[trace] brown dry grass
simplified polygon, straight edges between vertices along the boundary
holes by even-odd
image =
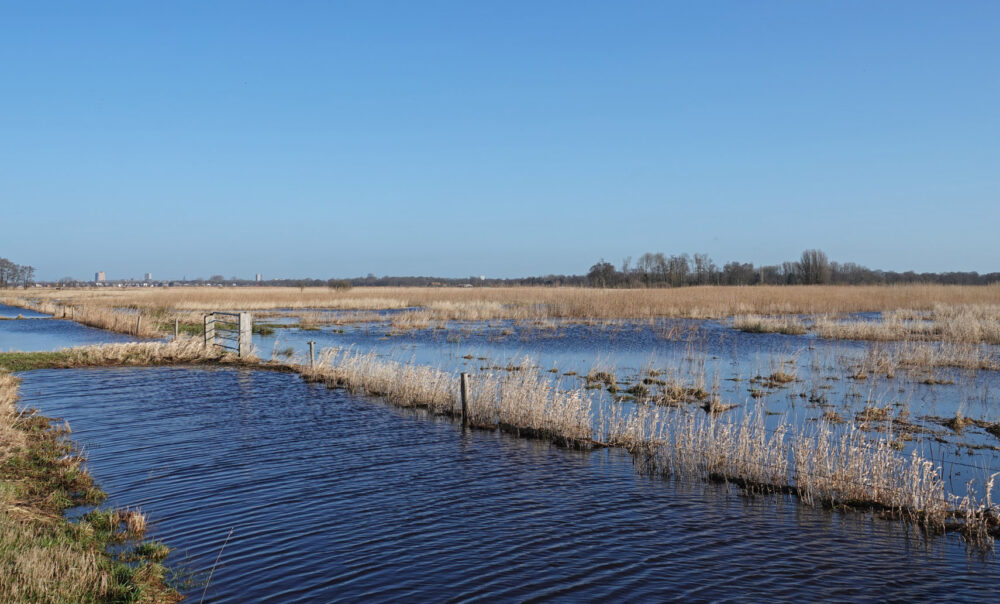
[[[213,288],[209,287],[151,288],[105,288],[58,290],[36,289],[13,297],[29,297],[65,303],[166,310],[227,309],[259,310],[281,308],[333,308],[355,310],[419,307],[434,311],[439,316],[456,317],[462,314],[488,318],[548,317],[557,318],[630,318],[671,317],[720,318],[743,314],[823,314],[904,309],[932,310],[936,304],[967,305],[1000,305],[1000,286],[901,285],[897,286],[763,286],[745,287],[707,286],[667,289],[607,290],[603,289],[539,287],[479,288],[354,288],[346,291],[324,288]]]

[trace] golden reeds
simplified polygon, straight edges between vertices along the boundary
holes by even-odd
[[[930,311],[909,309],[887,310],[878,319],[847,319],[827,314],[809,317],[746,315],[739,315],[733,318],[733,327],[748,332],[799,334],[810,332],[827,339],[844,339],[878,341],[925,340],[939,340],[947,342],[1000,344],[1000,304],[934,304]]]
[[[471,423],[484,427],[495,427],[528,433],[574,444],[586,444],[593,437],[589,403],[578,388],[564,389],[554,385],[534,367],[524,367],[519,371],[477,374],[471,381],[470,395]],[[325,349],[314,367],[300,369],[305,377],[354,392],[379,396],[398,406],[426,408],[438,414],[453,415],[459,412],[457,379],[453,374],[431,367],[380,359],[372,352],[363,354],[349,349]]]
[[[977,498],[970,484],[968,494],[960,498],[945,491],[941,467],[913,452],[908,456],[901,455],[890,440],[869,438],[857,425],[848,424],[835,431],[825,420],[810,428],[796,428],[785,420],[768,429],[761,408],[747,410],[738,421],[724,421],[718,416],[642,407],[630,414],[614,409],[603,418],[607,443],[624,447],[635,455],[640,466],[648,472],[733,482],[753,490],[796,493],[806,504],[875,507],[888,510],[933,530],[943,530],[951,517],[963,518],[962,530],[984,545],[991,545],[1000,517],[988,494],[992,492],[993,476],[983,479],[984,496]]]
[[[602,289],[559,287],[450,288],[362,287],[352,289],[251,287],[231,288],[194,287],[150,288],[37,289],[30,292],[30,298],[60,302],[64,304],[175,310],[221,310],[226,309],[259,310],[282,308],[371,310],[411,307],[432,311],[434,319],[467,317],[494,318],[536,318],[641,319],[661,317],[721,318],[744,314],[777,315],[830,314],[908,309],[927,312],[937,305],[1000,305],[1000,286],[899,285],[895,286],[757,286],[749,287],[705,286],[668,289]]]

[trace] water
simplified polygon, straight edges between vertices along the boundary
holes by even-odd
[[[489,368],[523,364],[525,356],[543,369],[558,368],[551,376],[566,386],[577,386],[594,366],[614,372],[622,390],[639,381],[647,367],[689,379],[693,363],[704,362],[705,386],[711,388],[717,375],[721,400],[740,409],[763,407],[770,414],[766,421],[772,426],[784,420],[805,426],[832,411],[849,421],[869,407],[888,408],[892,417],[901,417],[915,430],[900,442],[904,456],[914,450],[925,457],[944,462],[945,478],[952,493],[963,494],[970,477],[981,481],[991,472],[1000,470],[1000,440],[981,426],[970,426],[958,433],[938,423],[959,414],[987,423],[1000,423],[1000,372],[940,368],[933,371],[937,378],[954,381],[947,385],[925,385],[923,374],[900,371],[891,379],[875,374],[862,381],[849,379],[852,364],[862,358],[871,342],[819,339],[814,336],[740,332],[721,321],[677,320],[622,322],[606,326],[550,322],[541,327],[509,321],[447,324],[444,329],[418,329],[390,335],[391,328],[383,324],[332,326],[316,330],[278,328],[273,335],[253,337],[258,353],[265,358],[290,347],[295,362],[305,363],[309,340],[317,342],[317,348],[344,347],[363,352],[372,351],[383,358],[439,367],[449,371],[475,373]],[[769,389],[751,381],[752,376],[769,375],[779,368],[797,375],[798,381]],[[877,313],[851,315],[856,319],[875,320]],[[1000,349],[989,346],[990,355],[998,359]],[[877,422],[868,426],[884,432],[885,424]]]
[[[377,600],[760,600],[993,600],[1000,575],[996,561],[968,555],[956,536],[922,539],[895,522],[807,507],[785,497],[743,497],[727,487],[641,477],[622,451],[575,452],[494,432],[463,432],[457,424],[306,383],[295,375],[227,369],[136,369],[45,370],[22,374],[21,403],[70,420],[75,438],[89,452],[89,468],[114,505],[140,506],[152,519],[151,535],[177,548],[166,563],[203,574],[210,569],[232,527],[233,531],[207,592],[210,602]],[[187,594],[199,598],[203,587],[189,587]]]
[[[940,464],[949,492],[962,496],[971,478],[980,492],[986,476],[1000,470],[1000,439],[986,429],[987,424],[1000,422],[1000,371],[937,370],[938,376],[955,380],[955,385],[925,385],[903,372],[893,379],[876,376],[862,382],[846,379],[845,366],[865,353],[868,342],[822,340],[809,335],[757,334],[735,331],[722,322],[693,320],[662,320],[653,322],[621,322],[607,326],[552,322],[539,326],[503,321],[448,324],[445,329],[421,329],[386,337],[389,328],[382,324],[362,324],[311,330],[279,327],[272,336],[254,335],[255,346],[264,358],[273,350],[288,347],[295,351],[294,361],[304,362],[308,341],[315,340],[320,347],[351,347],[361,352],[372,351],[383,357],[473,373],[522,362],[526,356],[543,368],[558,367],[558,373],[542,373],[566,386],[576,386],[595,364],[611,370],[622,380],[637,383],[645,367],[676,372],[684,378],[693,358],[702,359],[708,387],[716,376],[722,402],[737,406],[723,418],[736,420],[742,409],[764,408],[768,413],[764,421],[772,428],[785,421],[808,426],[831,411],[850,421],[870,405],[889,409],[893,417],[905,416],[915,431],[897,439],[903,456],[913,451]],[[0,320],[0,350],[53,350],[68,346],[135,341],[134,337],[86,327],[69,321],[48,319]],[[776,389],[765,389],[748,378],[775,370],[774,359],[792,360],[799,380]],[[958,413],[981,422],[957,432],[941,425],[942,418],[954,418]],[[875,438],[886,438],[884,422],[868,423]],[[601,405],[611,404],[611,396],[598,390],[589,392]],[[766,391],[762,399],[752,398],[753,390]],[[823,402],[812,400],[817,391],[823,395]],[[634,406],[626,401],[626,412]]]
[[[0,318],[15,318],[19,316],[26,318],[47,318],[50,316],[36,311],[8,305],[0,304]]]
[[[31,352],[40,351],[51,351],[66,347],[137,341],[136,337],[89,327],[67,320],[34,318],[18,320],[0,320],[0,352],[17,351]],[[26,317],[28,311],[23,311]]]

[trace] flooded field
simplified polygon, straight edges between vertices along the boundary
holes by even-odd
[[[825,597],[842,599],[986,598],[1000,576],[992,551],[972,546],[955,533],[932,534],[871,509],[832,510],[786,494],[748,495],[735,485],[707,482],[680,472],[664,477],[621,448],[575,451],[497,431],[465,430],[453,419],[306,381],[293,373],[241,369],[172,367],[39,370],[22,373],[21,404],[69,421],[96,480],[111,495],[107,505],[140,507],[153,520],[151,536],[175,549],[166,562],[180,591],[197,598],[224,543],[223,555],[208,587],[209,600],[453,599],[668,598],[720,599]],[[635,418],[652,411],[732,425],[756,414],[768,433],[825,426],[835,434],[859,430],[905,458],[914,452],[939,467],[945,493],[981,496],[989,475],[1000,470],[999,347],[986,343],[957,351],[940,342],[894,343],[825,339],[812,334],[747,333],[726,320],[684,319],[595,321],[519,320],[449,321],[400,329],[392,321],[410,308],[371,311],[361,320],[350,311],[307,309],[308,317],[277,309],[259,318],[253,346],[259,357],[308,365],[308,342],[315,342],[320,360],[346,354],[444,371],[450,384],[467,371],[474,383],[524,374],[581,394],[597,441],[611,442],[608,417]],[[24,318],[0,321],[0,349],[49,350],[83,344],[137,341],[135,337],[20,313]],[[880,314],[867,312],[847,319],[877,322]]]
[[[565,387],[583,386],[604,405],[623,405],[625,409],[658,404],[693,409],[713,399],[733,417],[748,409],[762,410],[770,424],[855,423],[875,436],[889,437],[902,452],[918,451],[922,456],[943,462],[951,492],[962,493],[968,480],[985,481],[990,473],[1000,471],[1000,372],[994,369],[954,366],[964,360],[941,356],[949,347],[938,343],[886,343],[823,339],[810,334],[747,333],[733,328],[728,321],[676,320],[603,322],[598,324],[558,321],[532,322],[503,321],[449,322],[430,328],[397,330],[387,321],[298,327],[285,323],[268,335],[255,335],[255,346],[261,356],[306,362],[309,340],[320,350],[326,347],[376,353],[382,359],[438,367],[454,373],[487,374],[533,367]],[[1000,347],[984,344],[966,350],[982,368],[1000,363]],[[705,395],[684,401],[664,400],[663,393],[671,388],[699,390]],[[878,320],[878,312],[850,317],[856,320]]]
[[[50,351],[65,347],[136,341],[135,337],[85,326],[69,320],[53,319],[45,314],[22,308],[0,305],[0,352],[15,351]]]
[[[22,374],[21,403],[67,419],[89,456],[88,468],[110,495],[109,505],[140,506],[152,520],[151,534],[176,548],[166,562],[189,581],[181,589],[199,599],[208,573],[232,529],[207,592],[209,601],[235,602],[270,599],[288,601],[453,599],[780,599],[992,599],[1000,574],[994,560],[968,553],[957,535],[923,538],[902,524],[855,512],[843,513],[805,506],[784,496],[743,497],[734,487],[643,477],[622,450],[576,452],[495,432],[463,431],[457,423],[310,384],[291,374],[225,369],[138,369],[41,370]]]

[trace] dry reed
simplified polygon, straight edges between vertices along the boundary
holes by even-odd
[[[554,385],[535,367],[513,372],[483,373],[476,375],[470,390],[471,423],[483,427],[493,427],[541,436],[569,444],[586,446],[593,436],[589,402],[579,389],[564,389]],[[300,368],[305,378],[345,388],[352,392],[379,396],[398,406],[426,408],[437,414],[454,415],[459,412],[457,380],[455,375],[436,368],[380,359],[372,352],[364,354],[348,349],[325,349],[314,368]]]
[[[603,418],[606,441],[630,450],[647,472],[733,482],[753,490],[796,493],[805,503],[886,509],[932,530],[943,530],[950,517],[962,518],[961,529],[977,543],[990,547],[998,522],[998,510],[991,500],[993,476],[984,479],[984,496],[978,499],[971,489],[962,498],[946,493],[941,467],[913,452],[908,456],[901,455],[889,440],[869,438],[857,425],[849,424],[836,431],[827,422],[819,422],[813,429],[795,427],[783,420],[775,428],[767,428],[761,408],[747,410],[739,421],[724,421],[713,415],[702,415],[644,407],[629,415],[614,409]]]
[[[175,310],[210,309],[240,309],[244,310],[330,308],[365,310],[417,307],[435,312],[437,317],[458,318],[462,315],[476,314],[490,318],[527,318],[641,319],[661,317],[721,318],[744,314],[780,315],[829,314],[907,309],[926,312],[938,305],[1000,305],[1000,286],[899,285],[895,286],[759,286],[747,287],[705,286],[668,289],[603,289],[556,287],[450,288],[362,287],[345,290],[321,288],[221,288],[199,287],[156,288],[103,288],[56,290],[38,289],[31,291],[30,297],[69,304]]]

